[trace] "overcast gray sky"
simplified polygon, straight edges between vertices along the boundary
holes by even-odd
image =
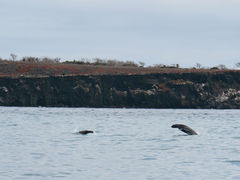
[[[14,53],[20,58],[24,56],[38,56],[59,57],[63,59],[98,58],[109,58],[123,60],[132,60],[136,62],[143,61],[148,65],[159,64],[180,64],[180,66],[189,67],[194,66],[197,62],[205,66],[212,66],[220,64],[224,64],[230,67],[234,67],[235,63],[240,61],[240,0],[131,0],[19,0],[0,0],[0,57],[5,58],[9,58],[9,53]]]

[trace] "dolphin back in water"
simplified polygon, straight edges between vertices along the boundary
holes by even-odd
[[[95,133],[93,131],[89,130],[81,130],[83,131],[79,131],[78,133],[84,135],[91,133]]]

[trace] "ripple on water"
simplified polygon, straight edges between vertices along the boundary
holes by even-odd
[[[8,127],[15,127],[19,125],[15,123],[14,123],[12,124],[7,124]]]
[[[156,160],[158,159],[156,157],[145,157],[140,160],[148,161],[151,160],[149,161]]]
[[[47,177],[45,175],[38,173],[25,173],[23,174],[22,175],[22,176],[31,177]]]
[[[30,154],[30,155],[40,158],[44,157],[46,154],[45,153],[33,152],[31,153]]]
[[[240,139],[240,136],[236,137],[232,137],[232,139]]]
[[[229,160],[224,162],[230,163],[237,166],[240,166],[240,160]]]

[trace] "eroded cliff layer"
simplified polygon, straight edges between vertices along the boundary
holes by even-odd
[[[0,106],[35,106],[58,107],[103,107],[149,108],[236,108],[240,108],[240,72],[236,71],[225,71],[223,72],[206,72],[176,73],[167,73],[136,75],[102,75],[86,76],[38,77],[40,78],[28,77],[13,78],[3,77],[0,78]]]

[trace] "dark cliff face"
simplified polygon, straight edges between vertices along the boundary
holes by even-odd
[[[82,107],[115,107],[138,108],[240,108],[240,72],[226,72],[222,73],[183,73],[136,75],[123,75],[81,76],[52,77],[44,78],[0,78],[0,105],[5,106],[29,106]]]

